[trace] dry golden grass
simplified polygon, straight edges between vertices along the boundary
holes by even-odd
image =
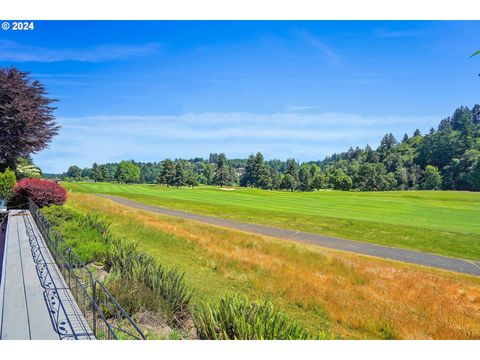
[[[140,241],[140,245],[160,260],[168,258],[170,263],[185,271],[187,276],[197,276],[195,286],[204,295],[203,299],[210,297],[215,298],[218,293],[232,288],[256,296],[267,297],[303,323],[312,331],[328,330],[344,338],[457,339],[480,339],[480,279],[447,272],[320,248],[315,246],[268,238],[171,217],[135,210],[92,195],[71,193],[68,205],[83,212],[101,212],[114,221],[111,231],[123,237]],[[183,262],[182,252],[193,252],[192,256],[199,261]],[[159,250],[163,241],[168,242],[170,254]],[[176,235],[165,238],[154,236],[165,233]]]

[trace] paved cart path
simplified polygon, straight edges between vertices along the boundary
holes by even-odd
[[[103,194],[95,194],[98,196],[112,200],[123,205],[146,211],[197,221],[213,225],[229,228],[259,235],[314,244],[324,247],[387,259],[447,270],[451,271],[480,276],[480,263],[468,260],[436,255],[398,248],[357,241],[350,240],[291,230],[262,225],[248,223],[192,213],[155,206],[144,204],[121,197]]]

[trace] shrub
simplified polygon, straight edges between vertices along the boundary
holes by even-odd
[[[51,205],[63,205],[67,199],[67,194],[66,190],[54,182],[48,180],[38,179],[23,179],[18,182],[14,188],[14,195],[11,204],[19,206],[28,203],[28,199],[31,199],[40,207]]]
[[[146,286],[154,292],[156,296],[160,297],[169,308],[169,312],[173,314],[175,321],[179,324],[188,317],[189,313],[188,309],[191,298],[191,293],[184,281],[183,274],[173,269],[168,269],[157,263],[153,257],[138,249],[137,244],[110,237],[108,240],[109,244],[109,249],[107,253],[107,263],[112,278],[135,280]]]
[[[0,173],[0,203],[2,199],[3,199],[7,201],[12,197],[13,193],[13,189],[15,185],[16,181],[15,173],[7,168],[4,173]]]
[[[72,247],[77,256],[85,263],[97,262],[101,262],[105,261],[107,248],[103,235],[96,227],[91,224],[87,224],[83,215],[71,209],[56,205],[51,205],[42,209],[42,212],[52,225],[64,238],[70,247]]]
[[[106,286],[109,291],[128,314],[133,314],[137,312],[146,310],[157,311],[162,307],[158,298],[151,289],[140,283],[141,282],[125,279],[117,279],[107,278]]]
[[[35,165],[30,157],[22,157],[17,160],[17,162],[15,172],[18,179],[29,178],[40,178],[42,177],[42,173],[40,169]]]
[[[73,210],[62,206],[54,205],[50,205],[52,206],[45,207],[42,212],[49,222],[55,227],[59,227],[68,222],[75,221],[80,221],[81,215]]]
[[[284,312],[275,309],[271,303],[266,301],[263,302],[259,301],[251,302],[244,296],[230,294],[220,300],[218,304],[208,304],[198,307],[194,312],[193,316],[199,339],[224,340],[277,340],[300,339],[309,339],[310,337],[307,331],[298,324],[290,319]]]

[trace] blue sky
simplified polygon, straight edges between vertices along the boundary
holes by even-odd
[[[245,21],[241,22],[177,21],[49,21],[38,21],[34,31],[0,31],[0,66],[18,66],[43,82],[52,96],[58,99],[56,115],[62,129],[49,148],[34,156],[35,162],[46,172],[64,172],[69,165],[89,166],[95,161],[100,163],[130,159],[141,161],[158,161],[166,158],[206,156],[211,152],[224,152],[231,158],[248,156],[251,152],[262,151],[267,158],[315,160],[354,146],[377,145],[385,132],[392,132],[399,138],[406,132],[410,134],[417,128],[425,132],[461,105],[472,106],[480,101],[480,59],[468,59],[469,55],[479,48],[480,22],[388,21]]]

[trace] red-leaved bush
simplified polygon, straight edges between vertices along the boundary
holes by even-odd
[[[56,183],[48,180],[33,178],[27,178],[19,181],[14,188],[14,195],[11,203],[18,206],[28,203],[28,199],[31,199],[40,207],[56,204],[54,205],[63,205],[67,199],[67,194],[66,190]]]

